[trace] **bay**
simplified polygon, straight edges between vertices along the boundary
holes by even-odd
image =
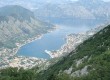
[[[76,25],[72,24],[70,27],[71,22],[69,25],[69,23],[66,25],[61,24],[57,26],[59,26],[58,29],[55,30],[49,33],[45,34],[44,34],[42,38],[34,41],[23,46],[18,50],[17,54],[21,56],[34,57],[46,59],[50,59],[50,56],[44,51],[47,50],[49,51],[56,50],[60,49],[62,45],[66,43],[66,38],[65,40],[66,35],[73,33],[78,33],[86,31],[91,29],[92,28],[93,28],[101,23],[103,21],[93,21],[95,24],[90,25],[86,23],[88,22],[83,22],[83,26],[82,24],[76,24],[78,25],[74,24]]]

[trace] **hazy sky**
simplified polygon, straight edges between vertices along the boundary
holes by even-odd
[[[103,0],[106,1],[110,1],[110,0]]]
[[[110,0],[102,0],[107,2],[108,1],[110,1]],[[78,1],[76,0],[71,0],[74,1]]]

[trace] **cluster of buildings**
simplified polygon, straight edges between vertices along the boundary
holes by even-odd
[[[33,68],[31,67],[39,65],[45,62],[47,60],[43,59],[39,59],[34,57],[30,57],[18,56],[16,55],[21,46],[22,46],[33,41],[37,39],[40,39],[42,35],[39,35],[33,38],[30,38],[26,41],[22,42],[25,44],[17,43],[16,44],[17,47],[12,49],[4,48],[5,47],[1,48],[0,49],[0,69],[6,68],[9,67],[23,67],[24,69],[29,68]]]
[[[0,69],[3,69],[9,67],[17,67],[21,68],[21,67],[25,69],[35,67],[33,66],[38,66],[46,62],[46,60],[44,59],[39,59],[34,57],[30,57],[18,56],[13,56],[9,55],[11,56],[0,56]]]
[[[66,42],[59,50],[47,51],[48,50],[44,51],[49,54],[51,57],[52,58],[58,57],[66,55],[72,51],[75,50],[76,47],[89,37],[93,35],[94,33],[95,32],[90,32],[92,31],[88,32],[88,34],[86,33],[72,34],[66,36]]]

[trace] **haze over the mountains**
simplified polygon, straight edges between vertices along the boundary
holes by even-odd
[[[20,5],[32,10],[38,19],[41,19],[43,21],[47,21],[51,19],[51,23],[53,23],[52,20],[61,21],[61,19],[67,20],[68,19],[74,19],[74,21],[77,19],[85,19],[89,20],[90,19],[95,20],[93,19],[104,20],[109,20],[110,18],[110,7],[109,9],[110,2],[105,2],[102,0],[80,0],[76,1],[70,0],[32,0],[28,1],[24,0],[1,0],[0,3],[0,5],[1,7],[5,5],[12,5],[10,4],[16,5]],[[29,16],[33,17],[33,13],[25,9],[20,8],[21,12],[22,13],[16,12],[16,10],[16,9],[15,9],[11,7],[8,8],[12,8],[12,10],[15,10],[14,12],[17,13],[13,15],[11,12],[13,12],[13,11],[8,11],[10,10],[6,8],[8,7],[3,7],[4,8],[0,8],[0,14],[1,12],[0,16],[7,16],[11,15],[16,16],[17,18],[29,20],[28,16],[26,14],[24,15],[22,12],[26,11],[24,12],[27,13],[27,11]],[[1,20],[6,19],[2,17]],[[5,15],[4,13],[5,10]],[[18,13],[20,14],[19,16]],[[15,7],[17,8],[17,6]]]
[[[32,8],[36,6],[36,4],[39,5],[39,4],[36,3],[43,3],[41,4],[40,5],[47,3],[63,3],[67,2],[65,3],[70,2],[79,1],[77,0],[28,0],[30,1],[24,0],[0,0],[0,7],[6,5],[20,5],[28,8]],[[110,0],[98,0],[99,2],[101,1],[110,2]],[[97,1],[97,0],[93,0],[93,1]],[[86,1],[89,2],[89,0]],[[82,1],[83,1],[84,0],[82,0]],[[91,0],[91,1],[92,1],[92,0]]]
[[[42,4],[40,5],[36,5],[36,7],[32,9],[37,17],[42,20],[47,21],[53,22],[51,21],[54,20],[59,20],[60,18],[60,22],[63,17],[63,20],[70,19],[74,19],[72,20],[79,19],[87,19],[91,20],[89,19],[95,20],[93,19],[104,20],[109,20],[110,16],[110,7],[109,9],[110,2],[105,2],[101,0],[83,0],[75,1],[75,2],[70,0],[66,0],[61,2],[59,1],[56,2],[59,4],[55,4],[55,2],[51,2]],[[64,19],[65,18],[67,19]]]
[[[110,80],[110,4],[109,0],[104,0],[106,1],[100,0],[0,0],[0,80]],[[109,20],[109,25],[104,23],[108,22]],[[82,32],[86,30],[88,32]],[[93,27],[98,26],[96,28]],[[89,28],[93,28],[95,29],[91,29]]]
[[[24,0],[1,0],[0,3],[0,7],[7,5],[19,5],[24,7],[25,8],[29,9],[34,12],[35,16],[39,19],[43,21],[45,21],[53,23],[57,21],[58,22],[62,22],[64,23],[70,21],[71,18],[72,20],[76,21],[76,19],[80,19],[79,20],[83,19],[87,20],[89,19],[93,20],[97,19],[101,21],[102,19],[102,21],[106,20],[109,21],[110,17],[110,7],[109,9],[110,2],[107,2],[107,0],[106,1],[102,0],[28,0],[30,1]],[[64,22],[61,20],[65,20],[67,21]],[[65,17],[66,19],[64,19]],[[69,19],[68,21],[67,19]]]
[[[32,38],[33,34],[37,35],[41,33],[45,33],[45,30],[47,33],[47,29],[49,29],[48,25],[50,26],[49,24],[44,22],[40,21],[34,17],[34,13],[29,10],[17,5],[12,5],[8,6],[2,7],[0,9],[0,48],[2,47],[11,48],[15,47],[16,43],[16,42],[20,42],[16,40],[18,40],[18,39],[22,40],[23,37],[23,40],[30,36],[31,36]],[[17,36],[17,39],[16,38]]]

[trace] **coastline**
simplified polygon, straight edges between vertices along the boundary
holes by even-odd
[[[90,30],[84,31],[86,32],[81,33],[73,34],[75,33],[67,35],[66,35],[64,39],[67,41],[57,50],[56,50],[48,51],[50,50],[45,50],[46,53],[50,55],[51,58],[54,58],[66,55],[72,51],[75,50],[76,47],[84,41],[95,34],[96,33],[102,29],[109,24],[103,24],[99,26]]]
[[[26,40],[22,40],[22,42],[16,42],[15,45],[16,43],[16,48],[11,49],[5,48],[4,48],[0,51],[0,55],[1,59],[0,64],[4,64],[4,65],[0,67],[0,69],[3,69],[9,67],[23,67],[24,69],[29,68],[31,68],[37,65],[38,66],[39,66],[44,63],[47,62],[47,59],[40,58],[34,57],[28,57],[17,55],[16,55],[19,50],[21,47],[34,41],[42,38],[44,34],[40,34],[38,35],[37,35],[31,38],[29,38]],[[57,29],[57,28],[55,25],[53,28],[47,31],[47,33],[44,33],[46,34],[51,32]]]
[[[31,68],[33,65],[33,67],[37,65],[38,66],[45,62],[48,62],[46,59],[34,57],[30,57],[20,56],[16,55],[19,49],[23,46],[34,41],[43,38],[41,37],[45,35],[43,34],[35,36],[32,38],[27,38],[29,39],[25,38],[28,40],[22,40],[21,42],[17,43],[15,43],[17,47],[12,49],[5,48],[1,48],[3,49],[0,51],[0,55],[1,59],[0,64],[2,64],[4,65],[0,67],[1,70],[1,68],[12,67],[16,67]],[[66,35],[64,39],[67,41],[57,50],[53,50],[51,51],[45,50],[46,54],[47,54],[52,58],[64,56],[66,55],[73,50],[75,50],[76,46],[77,46],[89,37],[93,35],[94,32],[97,32],[97,29],[94,30],[96,31],[92,30],[88,31],[85,33],[74,34]],[[54,26],[53,29],[48,30],[47,33],[44,34],[50,33],[54,31],[55,30],[61,28],[58,26]],[[101,29],[103,28],[102,26]],[[100,29],[99,27],[98,29]]]
[[[66,55],[72,51],[75,50],[76,47],[89,37],[93,35],[92,33],[92,35],[88,34],[84,33],[86,34],[78,33],[80,34],[74,34],[66,35],[65,40],[66,38],[66,43],[61,46],[62,47],[57,50],[54,50],[50,51],[46,50],[44,51],[52,57],[50,58],[55,58],[60,57]]]
[[[16,43],[17,48],[15,48],[16,50],[15,54],[17,54],[17,53],[21,47],[34,41],[42,38],[43,37],[43,33],[42,35],[37,35],[36,37],[32,38],[30,38],[23,43],[25,44]]]
[[[20,48],[25,45],[37,40],[42,38],[44,35],[44,34],[40,34],[40,35],[35,36],[37,37],[30,38],[27,40],[22,43],[24,44],[20,43],[15,43],[17,47],[18,48],[14,48],[13,51],[14,55],[16,55]],[[45,34],[53,32],[55,30],[59,28],[56,26],[55,27],[54,26],[52,30],[48,30],[47,33],[45,33]]]

